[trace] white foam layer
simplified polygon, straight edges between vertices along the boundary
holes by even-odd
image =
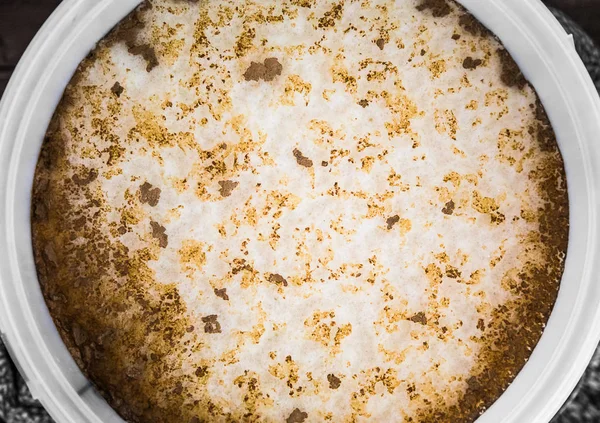
[[[458,25],[459,9],[441,18],[416,9],[418,1],[307,2],[311,8],[266,1],[241,4],[231,1],[183,4],[164,0],[143,15],[147,24],[138,37],[155,46],[159,65],[147,73],[144,58],[130,54],[123,42],[101,48],[95,62],[74,89],[76,112],[62,117],[66,134],[79,127],[68,153],[72,165],[101,169],[96,188],[105,195],[110,222],[120,225],[127,214],[129,232],[117,238],[132,251],[150,247],[158,256],[149,263],[156,281],[176,284],[195,328],[196,344],[183,363],[182,374],[191,376],[201,364],[211,369],[205,387],[185,380],[183,388],[190,393],[209,391],[212,401],[226,411],[250,410],[243,384],[248,372],[256,377],[261,395],[253,400],[252,410],[265,421],[284,421],[296,407],[309,415],[306,421],[405,421],[429,402],[452,406],[464,393],[481,345],[482,325],[490,321],[493,310],[514,296],[500,282],[535,258],[526,239],[539,228],[535,210],[542,204],[532,172],[546,157],[528,129],[535,121],[535,93],[528,87],[522,90],[502,84],[497,40],[471,35]],[[261,64],[273,57],[283,68],[272,80],[247,80],[244,75],[254,62]],[[93,118],[110,118],[110,131],[117,139],[122,156],[108,167],[105,149],[115,142],[103,138]],[[162,191],[155,207],[140,201],[138,191],[145,181]],[[123,87],[117,109],[92,106],[110,93],[116,81]],[[150,222],[164,226],[168,244],[159,248]],[[221,333],[206,333],[204,316],[217,315]],[[466,57],[483,60],[475,70],[462,66]],[[341,383],[334,389],[327,376],[334,375]],[[214,292],[226,288],[227,300]],[[113,237],[108,226],[97,228]],[[255,34],[244,44],[244,34]]]

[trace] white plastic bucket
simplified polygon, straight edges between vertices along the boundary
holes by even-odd
[[[567,398],[585,369],[600,338],[600,286],[596,280],[599,231],[598,214],[600,187],[600,100],[569,36],[539,0],[458,0],[500,38],[537,90],[554,127],[565,162],[568,182],[571,219],[569,246],[565,272],[556,305],[543,335],[529,361],[500,399],[479,419],[478,423],[521,422],[548,422]],[[0,327],[3,338],[33,394],[58,422],[123,422],[89,384],[66,349],[51,319],[38,284],[32,252],[30,225],[30,193],[36,162],[47,126],[65,87],[78,64],[104,35],[136,6],[141,0],[65,0],[41,29],[18,65],[0,105]]]

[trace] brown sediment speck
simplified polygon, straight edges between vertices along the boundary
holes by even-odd
[[[239,182],[228,180],[224,181],[219,181],[219,183],[220,187],[219,192],[222,197],[229,197],[234,189],[239,185]]]
[[[283,67],[279,62],[277,58],[268,58],[264,60],[264,63],[252,62],[250,66],[246,71],[243,76],[246,81],[258,81],[261,79],[265,81],[269,82],[275,79],[275,77],[281,75]]]
[[[400,221],[400,216],[398,215],[396,215],[391,217],[386,220],[387,227],[388,231],[392,229],[394,225]]]
[[[293,411],[290,415],[286,420],[286,423],[302,423],[308,418],[308,414],[305,412],[303,412],[297,408],[293,410]]]
[[[295,5],[296,6],[307,8],[311,8],[315,0],[291,0],[291,4]]]
[[[115,82],[111,89],[111,90],[118,98],[123,93],[124,89],[120,84],[119,82]]]
[[[438,60],[432,61],[432,62],[428,64],[428,69],[430,70],[432,78],[433,79],[439,78],[444,72],[446,72],[447,67],[446,62],[443,58]]]
[[[151,45],[147,44],[143,44],[139,45],[134,45],[128,46],[128,53],[141,56],[145,60],[147,64],[146,71],[149,72],[153,69],[159,65],[155,50]]]
[[[454,204],[453,200],[451,200],[447,202],[442,210],[443,213],[447,215],[452,215],[454,211],[455,207],[455,202]]]
[[[151,221],[152,235],[154,238],[158,239],[160,247],[165,248],[168,246],[168,236],[166,233],[166,228],[158,223],[154,221]]]
[[[201,366],[196,369],[195,374],[198,377],[204,377],[208,372],[208,367],[206,366]]]
[[[446,0],[422,0],[420,4],[417,6],[417,10],[422,11],[426,10],[430,10],[434,17],[442,17],[446,16],[452,12],[452,9]]]
[[[141,56],[147,63],[146,70],[148,73],[159,64],[154,48],[148,44],[138,44],[137,40],[139,32],[146,26],[140,15],[146,11],[152,9],[152,4],[148,1],[144,1],[141,5],[118,26],[108,39],[112,42],[117,41],[123,41],[127,47],[130,54]]]
[[[141,17],[142,13],[152,7],[149,1],[144,1],[140,7],[131,14],[119,25],[117,27],[111,35],[112,41],[124,41],[128,46],[134,43],[140,30],[146,26]]]
[[[321,164],[322,167],[326,167],[330,164],[326,161],[322,161]]]
[[[78,346],[82,346],[88,339],[88,337],[84,330],[83,330],[79,324],[75,323],[72,326],[72,333],[73,339],[76,345]]]
[[[212,334],[217,333],[221,333],[221,326],[217,319],[218,319],[218,315],[209,315],[201,318],[202,322],[205,323],[204,329],[205,333],[209,333]]]
[[[465,58],[463,62],[463,68],[468,69],[475,69],[483,63],[484,62],[480,59],[473,59],[473,58],[469,56],[470,57]]]
[[[343,2],[340,2],[333,5],[329,11],[325,12],[324,16],[319,19],[318,28],[325,28],[334,27],[336,23],[342,16],[343,6]]]
[[[459,40],[461,38],[460,34],[454,33],[451,38],[454,40]]]
[[[159,203],[161,192],[160,188],[156,187],[147,182],[146,182],[140,186],[140,201],[153,207]]]
[[[378,46],[380,50],[383,50],[384,48],[386,43],[384,39],[381,38],[376,41],[376,45]]]
[[[270,274],[268,280],[270,281],[268,282],[274,283],[279,285],[288,286],[288,282],[287,281],[284,277],[279,274]]]
[[[178,395],[180,395],[183,391],[183,386],[181,382],[177,382],[173,390],[173,394]]]
[[[229,297],[226,291],[226,288],[219,289],[215,288],[214,291],[215,295],[220,298],[221,298],[226,301],[230,300],[229,299]]]
[[[297,149],[294,149],[293,152],[294,157],[295,157],[298,164],[305,167],[312,167],[313,165],[313,161],[303,155],[301,151]]]
[[[186,329],[187,334],[188,333],[192,333],[195,329],[195,328],[192,324],[190,327],[189,325]]]
[[[418,324],[426,325],[427,323],[427,318],[424,312],[418,312],[413,316],[409,318],[409,320],[415,323],[420,323]]]
[[[87,220],[85,215],[82,215],[82,216],[73,221],[73,226],[75,230],[80,230],[84,227]]]
[[[341,380],[333,374],[328,374],[327,377],[327,381],[328,379],[330,389],[337,389],[339,388],[341,384]]]
[[[365,99],[363,99],[359,101],[358,104],[364,108],[367,108],[365,107],[369,106],[369,101]]]
[[[471,15],[467,13],[461,15],[459,19],[459,25],[466,31],[471,34],[475,36],[485,36],[490,34],[486,27],[485,27],[476,19]]]
[[[500,209],[500,205],[498,203],[494,198],[490,197],[486,197],[480,194],[479,191],[473,191],[473,198],[472,205],[473,209],[474,209],[480,213],[485,214],[491,214],[498,211]]]
[[[41,201],[34,203],[32,209],[33,213],[33,217],[36,221],[41,222],[43,222],[47,220],[48,216],[48,209],[46,205]]]
[[[72,179],[75,184],[79,186],[82,186],[87,185],[96,180],[98,176],[98,171],[95,169],[87,169],[84,171],[85,175],[81,176],[77,174],[73,175]]]
[[[454,279],[457,279],[461,277],[461,273],[456,267],[449,265],[446,266],[446,270],[445,272],[447,277]]]
[[[527,82],[520,69],[508,51],[503,48],[496,50],[500,60],[501,66],[501,79],[503,83],[510,87],[516,87],[520,89],[524,88]]]
[[[49,241],[44,247],[43,254],[45,261],[49,262],[55,265],[59,264],[58,263],[58,259],[55,250],[53,241]]]

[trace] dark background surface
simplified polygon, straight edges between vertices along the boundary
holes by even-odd
[[[39,28],[50,14],[62,0],[0,0],[0,97],[3,92],[9,78],[21,55]],[[546,4],[559,8],[575,21],[595,39],[597,45],[600,45],[600,0],[543,0]]]
[[[0,0],[0,97],[19,59],[36,32],[56,7],[60,4],[61,0]],[[544,0],[568,32],[573,34],[579,52],[600,91],[600,51],[593,45],[600,46],[600,0]],[[0,423],[52,423],[50,419],[38,403],[31,397],[25,384],[8,357],[6,350],[0,341]],[[600,423],[600,349],[599,349],[574,393],[558,415],[553,419],[552,423]]]

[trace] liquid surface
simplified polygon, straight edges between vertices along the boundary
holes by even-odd
[[[554,303],[562,273],[568,234],[568,203],[563,163],[550,124],[536,95],[500,43],[457,4],[438,0],[286,1],[198,1],[155,0],[143,5],[104,39],[77,70],[50,125],[37,168],[32,209],[34,244],[40,281],[56,325],[79,365],[122,416],[132,422],[262,421],[267,422],[471,422],[501,394],[526,361],[537,342]]]

